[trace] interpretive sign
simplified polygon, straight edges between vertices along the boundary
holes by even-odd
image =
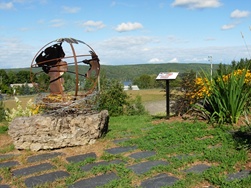
[[[159,73],[159,74],[156,79],[157,80],[171,80],[176,79],[176,78],[179,73],[180,72],[163,72]]]
[[[169,103],[170,99],[169,97],[170,93],[169,84],[169,80],[175,80],[179,73],[180,72],[163,72],[159,73],[159,74],[156,79],[157,81],[161,81],[165,80],[166,82],[166,118],[169,119],[170,117],[170,101]]]

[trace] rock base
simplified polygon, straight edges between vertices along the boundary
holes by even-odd
[[[93,144],[96,140],[106,133],[108,129],[109,115],[107,110],[104,110],[98,113],[86,115],[87,114],[80,114],[76,115],[72,114],[66,115],[62,117],[60,116],[52,116],[47,114],[39,115],[28,117],[20,117],[13,120],[10,124],[8,133],[12,138],[16,149],[29,149],[35,151],[46,149],[55,149],[59,148],[77,146],[81,146],[89,144]]]

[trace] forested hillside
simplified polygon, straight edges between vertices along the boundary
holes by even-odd
[[[119,65],[115,66],[111,65],[102,65],[101,63],[101,71],[105,73],[107,77],[108,78],[113,79],[117,79],[121,81],[129,80],[133,80],[138,77],[145,74],[150,75],[157,75],[161,72],[168,72],[172,71],[181,73],[188,72],[192,70],[196,72],[201,72],[202,70],[208,72],[209,72],[211,68],[210,64],[188,63],[166,63],[164,64],[147,64],[125,65]],[[83,74],[86,73],[89,68],[90,67],[86,66],[82,65],[83,66],[79,66],[79,72]],[[9,69],[5,71],[11,71],[18,72],[22,70],[30,71],[30,68],[25,68],[21,69]],[[70,71],[74,71],[76,66],[72,66],[68,68]],[[213,70],[215,70],[218,68],[218,64],[214,64],[213,66]],[[38,71],[41,69],[34,69],[31,71]]]

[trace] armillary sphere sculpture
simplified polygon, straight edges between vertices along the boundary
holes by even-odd
[[[78,100],[89,95],[93,93],[97,86],[100,69],[99,59],[98,56],[92,48],[87,44],[83,41],[71,38],[61,38],[50,42],[44,46],[39,50],[35,56],[32,61],[30,70],[31,74],[31,80],[33,84],[40,92],[47,93],[51,96],[58,96],[56,97],[62,96],[62,101],[66,102],[68,100]],[[49,101],[50,104],[53,100]]]

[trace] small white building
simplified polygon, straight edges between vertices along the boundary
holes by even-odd
[[[124,90],[139,90],[139,87],[136,85],[128,86],[124,85]]]
[[[124,84],[124,90],[139,90],[138,86],[136,85],[132,85],[132,81],[126,81],[122,84]]]

